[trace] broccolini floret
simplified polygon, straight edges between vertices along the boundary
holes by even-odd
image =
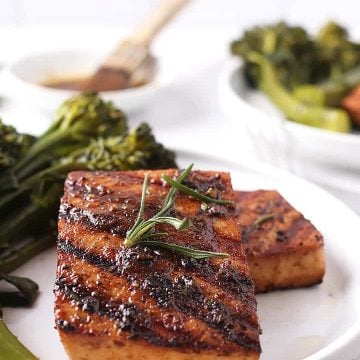
[[[8,168],[15,164],[15,163],[19,157],[23,156],[33,143],[35,142],[36,138],[30,135],[18,133],[14,127],[9,125],[4,124],[0,118],[0,172],[7,168]]]
[[[14,167],[14,172],[19,182],[40,169],[47,166],[56,159],[67,154],[71,151],[87,145],[93,138],[114,135],[123,135],[127,130],[126,117],[122,111],[114,107],[113,103],[104,101],[95,93],[86,93],[75,96],[64,102],[62,106],[58,110],[56,118],[53,124],[45,133],[40,136],[36,142],[22,158],[18,161]]]

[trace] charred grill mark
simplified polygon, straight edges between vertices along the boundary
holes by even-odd
[[[141,289],[147,292],[151,297],[155,299],[159,307],[168,308],[173,308],[185,314],[196,318],[204,322],[210,327],[217,330],[232,342],[240,346],[256,351],[260,351],[257,340],[246,334],[245,331],[249,329],[258,330],[257,325],[249,322],[237,315],[220,302],[213,299],[209,299],[205,297],[194,283],[192,277],[186,276],[177,277],[174,282],[171,278],[159,273],[154,273],[146,277],[141,285]]]
[[[117,277],[104,271],[95,268],[91,265],[69,254],[60,251],[59,256],[63,264],[72,263],[71,269],[68,265],[61,265],[58,269],[59,278],[73,286],[74,284],[83,288],[89,293],[91,297],[90,305],[94,304],[93,297],[105,299],[111,299],[113,303],[129,303],[136,304],[140,312],[144,312],[151,317],[153,329],[166,339],[172,338],[176,336],[179,347],[182,343],[189,342],[190,337],[193,343],[200,342],[208,345],[200,344],[201,348],[210,347],[215,348],[214,343],[226,345],[227,351],[236,350],[237,345],[226,341],[222,335],[208,327],[205,323],[194,319],[172,309],[160,309],[154,300],[149,296],[144,296],[143,292],[139,290],[139,284],[136,280],[130,285],[124,277]],[[81,315],[85,310],[72,302],[66,301],[70,310],[58,314],[58,318],[70,320],[77,328],[74,328],[82,333],[84,330],[84,323],[88,324],[94,321],[102,324],[107,320],[95,313],[90,317],[85,314]],[[117,332],[113,327],[114,324],[108,321],[106,327],[106,334],[110,335]],[[57,297],[64,300],[64,296],[57,291]],[[72,313],[80,315],[75,320]],[[87,310],[89,302],[87,300],[86,305]],[[95,302],[95,309],[99,308]],[[98,283],[103,285],[99,288]],[[105,328],[101,326],[100,331]],[[122,335],[127,336],[126,332]]]
[[[130,218],[131,214],[129,214],[129,218],[126,218],[113,215],[99,214],[95,214],[89,210],[82,209],[65,203],[66,204],[61,204],[58,218],[66,220],[69,223],[73,222],[77,222],[85,226],[90,230],[95,230],[107,232],[111,234],[118,235],[125,237],[127,231],[131,226],[134,221]],[[135,208],[132,213],[134,219],[136,214]]]
[[[233,295],[237,297],[241,295],[242,301],[247,302],[249,306],[256,308],[256,304],[251,295],[253,292],[253,283],[250,277],[245,273],[233,268],[226,261],[220,267],[211,263],[211,260],[207,259],[198,260],[191,258],[181,258],[163,250],[156,250],[144,247],[139,247],[128,249],[123,249],[119,250],[115,262],[104,257],[79,248],[73,245],[71,240],[58,238],[58,248],[65,252],[72,254],[79,258],[84,260],[93,265],[103,269],[107,272],[121,274],[142,271],[146,272],[153,271],[157,271],[156,263],[158,262],[160,253],[164,261],[170,260],[172,264],[168,269],[175,268],[183,269],[189,273],[194,272],[199,277]]]
[[[246,313],[241,316],[218,301],[206,298],[194,283],[191,276],[181,276],[172,280],[169,274],[161,274],[144,265],[141,253],[145,249],[121,249],[116,263],[104,259],[100,256],[91,254],[74,246],[68,241],[63,241],[59,239],[58,246],[61,250],[73,254],[77,257],[114,274],[123,276],[130,284],[136,282],[140,284],[140,290],[152,297],[160,308],[172,309],[202,321],[220,333],[231,342],[252,350],[259,350],[258,341],[244,332],[250,329],[255,335],[258,328],[256,323],[247,318]],[[236,273],[226,270],[220,271],[217,280],[217,284],[224,288],[224,284],[229,284],[233,286],[233,282],[239,281],[236,287],[237,291],[250,291],[253,287],[252,281],[248,277],[242,276],[236,277]],[[191,260],[191,266],[194,271],[194,264],[199,260],[189,259],[181,259],[183,267],[189,269],[189,264],[187,260]],[[201,269],[201,264],[197,264],[195,269]],[[213,272],[219,270],[208,267]],[[207,263],[205,259],[200,263]],[[137,271],[133,271],[136,267]]]
[[[127,303],[105,299],[99,296],[94,296],[92,291],[78,284],[68,284],[64,278],[58,278],[55,284],[55,291],[60,292],[76,305],[89,314],[95,314],[99,316],[105,316],[115,321],[118,329],[127,333],[128,339],[136,339],[141,338],[155,345],[171,347],[178,346],[194,346],[194,338],[187,332],[185,333],[178,330],[176,339],[173,337],[167,337],[161,336],[154,326],[155,320],[145,312],[140,310],[135,303]],[[56,324],[63,330],[69,332],[75,332],[77,328],[66,320],[58,319]],[[211,348],[211,344],[201,343],[202,348]]]
[[[140,204],[132,201],[128,199],[123,201],[123,203],[118,204],[119,209],[113,208],[112,211],[113,214],[95,213],[89,209],[83,209],[66,203],[62,203],[59,210],[58,218],[66,220],[68,222],[77,222],[87,226],[90,230],[94,230],[107,232],[125,237],[127,231],[132,225],[135,220]],[[207,207],[205,211],[195,216],[187,216],[196,226],[192,227],[197,236],[203,239],[208,239],[210,235],[214,234],[212,227],[212,217],[222,217],[226,218],[233,214],[233,207],[218,205],[214,204]],[[156,213],[160,207],[160,202],[148,201],[146,212],[148,217]],[[180,218],[184,215],[171,208],[168,215]],[[206,230],[206,233],[201,233]]]
[[[266,191],[261,190],[252,192],[235,192],[235,197],[238,220],[241,231],[241,237],[245,251],[248,256],[253,256],[274,254],[280,252],[291,252],[299,246],[314,248],[322,246],[323,242],[322,236],[316,228],[299,212],[294,208],[276,191]],[[255,221],[260,215],[274,214],[274,218],[270,219],[259,226],[254,225]]]
[[[57,245],[58,249],[62,251],[73,255],[82,260],[84,260],[91,264],[104,270],[110,273],[116,272],[117,265],[114,262],[109,260],[104,257],[101,257],[88,251],[79,248],[75,246],[69,241],[58,238]]]
[[[73,324],[69,323],[69,321],[62,319],[57,319],[56,322],[57,327],[58,327],[62,330],[66,332],[76,332],[76,328]]]
[[[210,283],[223,289],[227,292],[233,295],[242,297],[242,301],[247,301],[248,296],[253,292],[253,283],[250,277],[238,270],[236,270],[229,266],[221,266],[220,269],[209,262],[205,260],[197,260],[190,258],[185,258],[178,260],[180,262],[179,266],[191,272],[193,272]],[[256,307],[254,302],[250,301],[249,305]]]

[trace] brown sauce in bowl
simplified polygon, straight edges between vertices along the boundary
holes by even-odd
[[[114,91],[143,86],[153,81],[157,71],[157,63],[155,58],[151,58],[146,62],[129,77],[125,72],[114,68],[102,67],[93,75],[82,75],[54,76],[45,80],[42,85],[50,88],[66,90],[81,91]]]

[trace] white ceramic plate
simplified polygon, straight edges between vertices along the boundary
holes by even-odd
[[[332,132],[300,124],[286,120],[281,113],[271,102],[267,97],[260,92],[249,88],[246,83],[241,70],[242,65],[238,59],[227,60],[222,70],[219,81],[219,94],[220,102],[226,115],[232,122],[235,128],[243,130],[247,129],[252,137],[259,157],[265,161],[269,161],[278,165],[286,165],[291,170],[294,160],[311,161],[315,160],[324,164],[351,169],[355,171],[360,171],[360,134],[345,134]]]
[[[338,200],[319,188],[285,172],[276,170],[266,165],[240,165],[202,155],[178,151],[179,164],[183,166],[195,161],[196,168],[224,170],[231,172],[234,188],[248,190],[260,189],[277,189],[323,232],[326,244],[327,271],[323,284],[311,288],[270,293],[258,296],[259,314],[263,332],[261,339],[263,350],[262,360],[288,360],[307,359],[348,360],[356,358],[360,353],[360,263],[357,258],[360,251],[360,220],[353,212]],[[17,271],[18,274],[30,276],[40,284],[41,293],[33,309],[5,309],[5,320],[12,331],[41,359],[61,360],[66,358],[54,327],[53,316],[53,286],[55,274],[55,247],[35,258]]]

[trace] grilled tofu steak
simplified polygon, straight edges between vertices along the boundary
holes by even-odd
[[[234,205],[205,204],[180,192],[168,215],[191,219],[192,227],[180,232],[167,225],[158,226],[157,231],[169,233],[160,240],[198,249],[232,254],[228,259],[216,258],[197,260],[162,249],[151,248],[140,245],[128,249],[123,246],[124,238],[136,219],[140,206],[141,194],[145,171],[127,172],[73,172],[68,175],[59,213],[58,255],[57,278],[55,288],[55,321],[62,341],[70,359],[188,360],[193,359],[258,359],[260,354],[259,331],[253,283],[241,244],[240,233]],[[234,200],[229,174],[222,173],[193,171],[183,184],[217,198]],[[149,218],[158,212],[170,187],[162,180],[161,175],[178,176],[178,170],[149,171],[150,177],[146,199],[144,218]]]
[[[242,242],[246,253],[250,271],[254,281],[257,293],[277,289],[303,287],[321,283],[325,272],[325,262],[322,235],[302,214],[295,209],[276,191],[268,191],[261,190],[250,192],[235,191],[235,200],[237,208],[238,218],[242,234]]]

